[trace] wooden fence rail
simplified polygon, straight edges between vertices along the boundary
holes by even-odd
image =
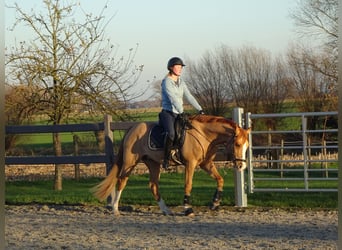
[[[52,133],[75,132],[100,131],[104,131],[105,147],[104,153],[100,154],[82,155],[45,156],[5,156],[5,165],[20,165],[43,164],[79,164],[102,163],[106,163],[107,172],[111,167],[114,161],[113,140],[113,130],[126,130],[133,126],[137,122],[117,122],[113,123],[111,115],[106,115],[104,121],[104,122],[89,124],[74,124],[52,125],[35,125],[13,126],[6,126],[5,130],[6,134],[25,134]]]

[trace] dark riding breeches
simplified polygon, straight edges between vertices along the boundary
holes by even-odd
[[[177,115],[178,114],[172,113],[174,112],[168,111],[163,109],[159,114],[159,124],[163,127],[165,132],[169,138],[169,140],[170,138],[173,142],[175,138],[175,126],[174,126]]]

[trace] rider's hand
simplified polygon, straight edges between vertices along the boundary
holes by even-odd
[[[204,115],[205,114],[203,110],[201,110],[198,112],[200,115]]]

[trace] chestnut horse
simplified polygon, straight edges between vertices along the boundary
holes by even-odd
[[[195,168],[198,166],[209,174],[217,183],[217,188],[212,201],[211,209],[216,209],[220,204],[223,189],[224,181],[213,162],[216,154],[218,145],[227,144],[227,149],[231,151],[234,163],[234,167],[242,171],[246,168],[246,161],[245,154],[249,145],[248,136],[250,129],[244,129],[240,127],[232,121],[222,117],[207,115],[197,115],[188,118],[192,127],[186,130],[184,142],[180,151],[185,169],[184,212],[187,215],[194,214],[190,204],[190,196],[192,189],[192,182]],[[149,184],[151,191],[161,210],[166,215],[173,214],[166,205],[159,192],[160,166],[164,156],[163,150],[152,150],[148,145],[150,131],[155,124],[142,122],[134,126],[126,133],[121,145],[113,167],[107,177],[99,184],[93,188],[94,195],[100,200],[104,200],[111,194],[111,205],[115,215],[119,215],[119,201],[123,190],[127,183],[129,176],[137,164],[141,161],[145,163],[149,170],[150,175]]]

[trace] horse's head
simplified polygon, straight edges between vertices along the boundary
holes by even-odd
[[[246,129],[240,128],[242,127],[237,126],[235,132],[234,140],[233,145],[233,157],[234,167],[240,171],[244,170],[246,167],[246,152],[248,148],[249,144],[249,134],[251,130],[251,128]]]
[[[233,121],[227,119],[223,117],[206,115],[201,115],[190,118],[191,121],[197,121],[208,126],[204,126],[204,130],[194,125],[194,129],[200,133],[200,137],[208,141],[211,141],[215,139],[217,143],[226,143],[229,156],[227,157],[234,162],[234,167],[241,171],[246,168],[246,152],[249,146],[249,134],[252,128],[244,129],[240,127]],[[200,142],[199,138],[197,142]]]

